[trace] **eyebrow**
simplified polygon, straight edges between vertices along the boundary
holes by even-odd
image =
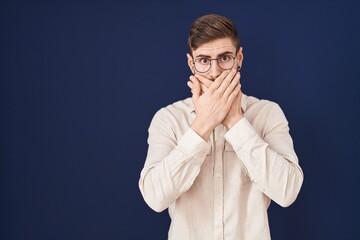
[[[218,54],[216,58],[217,58],[224,55],[233,54],[233,52],[229,51],[225,51],[225,52]],[[196,59],[199,58],[212,58],[210,56],[202,54],[199,55],[195,57]]]

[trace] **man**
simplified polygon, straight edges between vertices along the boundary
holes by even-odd
[[[188,84],[192,92],[192,97],[175,103],[159,110],[155,115],[149,128],[148,149],[147,158],[139,180],[139,187],[146,202],[153,210],[160,212],[168,208],[171,221],[167,239],[182,240],[190,239],[201,240],[233,239],[260,240],[270,239],[270,233],[267,214],[267,210],[272,200],[285,208],[294,202],[300,190],[303,180],[303,174],[298,162],[289,133],[288,123],[280,107],[274,102],[259,99],[241,94],[240,73],[243,57],[236,28],[230,19],[223,16],[211,14],[201,17],[194,21],[189,33],[188,41],[190,52],[187,56],[188,64],[193,74]]]

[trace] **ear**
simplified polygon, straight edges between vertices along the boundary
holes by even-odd
[[[186,54],[187,58],[187,62],[191,72],[194,74],[195,74],[194,63],[193,65],[193,60],[192,56],[188,53]]]
[[[237,59],[239,68],[243,67],[242,66],[243,58],[243,54],[242,49],[243,51],[242,47],[240,47],[237,54],[236,59]]]

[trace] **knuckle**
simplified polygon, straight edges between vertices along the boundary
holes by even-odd
[[[220,98],[221,97],[221,93],[219,91],[215,91],[214,90],[213,95],[215,98]]]

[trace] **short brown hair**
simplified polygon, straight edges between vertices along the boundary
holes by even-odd
[[[200,17],[194,21],[190,29],[188,39],[188,45],[190,49],[190,53],[195,50],[201,45],[217,39],[226,38],[230,38],[233,42],[235,46],[237,51],[239,50],[240,46],[239,38],[235,24],[228,18],[220,15],[214,14],[204,15],[204,16]]]

